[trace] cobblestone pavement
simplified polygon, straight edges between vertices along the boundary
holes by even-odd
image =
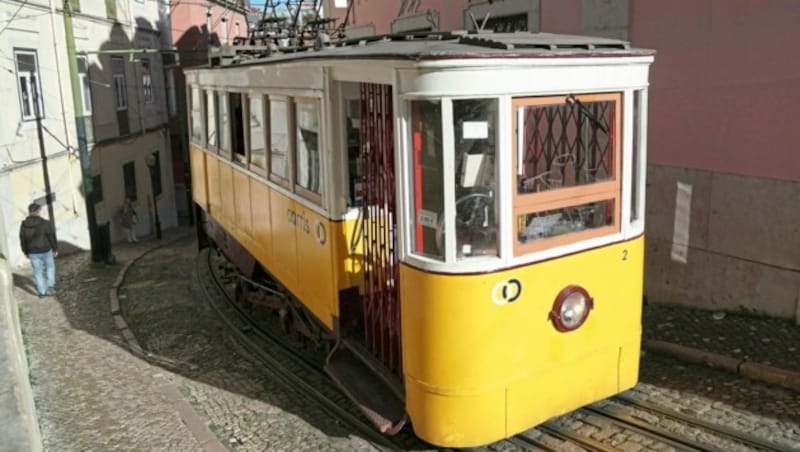
[[[114,250],[120,264],[113,266],[91,266],[87,252],[58,259],[59,295],[41,300],[33,295],[29,272],[15,276],[15,295],[19,301],[37,411],[46,450],[311,450],[368,450],[369,445],[330,418],[302,396],[276,382],[263,368],[250,364],[233,339],[229,337],[195,288],[192,277],[196,252],[191,234],[171,244],[148,253],[132,265],[119,291],[122,314],[144,350],[149,353],[146,360],[132,353],[109,311],[109,290],[123,266],[155,243],[117,245]],[[630,395],[784,443],[787,450],[800,450],[800,394],[747,380],[730,374],[646,353],[641,366],[641,383]],[[574,412],[558,421],[602,441],[633,451],[650,449],[647,440],[598,423],[592,418]],[[672,326],[661,326],[660,332],[682,328],[675,319],[693,320],[693,316],[670,310],[671,320],[658,319],[649,306],[645,316],[645,337],[670,340],[653,332],[663,322],[673,322]],[[166,232],[165,242],[187,230]],[[769,346],[763,353],[773,353]]]
[[[155,352],[150,363],[131,353],[109,310],[109,290],[121,268],[154,243],[114,246],[117,266],[90,265],[88,252],[57,259],[58,295],[39,300],[33,293],[29,270],[15,276],[15,296],[19,300],[23,333],[31,369],[30,376],[45,450],[57,451],[98,450],[156,450],[175,451],[222,450],[369,450],[369,445],[358,438],[349,438],[348,433],[294,393],[270,384],[270,376],[252,368],[236,354],[235,347],[222,333],[199,297],[190,291],[191,258],[195,249],[191,239],[148,254],[132,266],[122,293],[123,313],[130,313],[130,328],[143,336],[140,341]]]
[[[122,314],[144,350],[152,354],[151,359],[181,376],[176,382],[184,397],[200,417],[208,421],[211,429],[222,443],[235,450],[360,450],[370,449],[369,445],[355,437],[300,394],[273,381],[274,377],[261,366],[253,364],[238,351],[236,341],[227,335],[217,315],[207,304],[198,290],[193,277],[197,253],[195,241],[190,237],[171,246],[155,250],[142,258],[130,270],[120,291]]]
[[[742,313],[725,313],[686,308],[657,305],[647,305],[644,310],[643,322],[644,338],[671,342],[741,359],[749,360],[789,370],[800,372],[800,327],[787,320],[750,315]]]

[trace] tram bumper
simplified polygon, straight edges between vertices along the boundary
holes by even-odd
[[[633,387],[637,383],[640,342],[636,341],[623,346],[599,349],[588,355],[557,368],[553,368],[517,381],[503,387],[461,392],[432,387],[412,378],[406,377],[406,396],[407,408],[416,434],[430,443],[443,447],[472,447],[484,445],[518,434],[559,415],[565,414],[595,401],[603,399]]]

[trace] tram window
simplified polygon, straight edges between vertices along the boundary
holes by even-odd
[[[620,232],[621,183],[619,175],[621,162],[620,141],[620,93],[575,96],[571,95],[537,98],[517,98],[512,101],[516,116],[513,160],[517,177],[517,188],[513,203],[516,219],[516,255]]]
[[[229,99],[231,118],[231,149],[233,153],[233,157],[237,162],[246,163],[246,153],[244,139],[244,122],[243,113],[242,94],[238,93],[229,93]]]
[[[228,97],[227,93],[219,93],[217,106],[218,108],[218,125],[217,129],[218,133],[218,145],[220,152],[225,151],[227,155],[231,148],[230,139],[230,123],[229,110]]]
[[[295,111],[295,133],[296,153],[295,176],[296,184],[301,188],[315,194],[320,195],[320,119],[319,102],[315,100],[305,100],[297,99],[294,105]]]
[[[249,107],[248,111],[249,115],[249,129],[248,127],[249,139],[250,165],[262,169],[266,169],[265,123],[264,118],[264,104],[262,95],[253,95],[248,97]]]
[[[614,137],[608,132],[614,127],[615,115],[615,103],[611,101],[582,101],[566,96],[554,99],[554,103],[524,106],[517,109],[518,121],[524,133],[519,137],[518,158],[518,193],[523,194],[596,183],[615,179],[615,168]]]
[[[190,118],[191,124],[191,137],[193,142],[198,143],[202,143],[202,120],[200,96],[200,90],[195,86],[191,86],[191,93],[190,102],[191,114]]]
[[[495,164],[497,145],[497,115],[498,107],[496,99],[453,100],[453,120],[455,161],[456,175],[455,180],[456,234],[457,248],[456,253],[459,259],[477,256],[498,256],[498,224],[496,216],[497,190]]]
[[[440,101],[419,100],[411,102],[411,110],[413,157],[414,168],[412,173],[414,225],[413,232],[413,249],[418,253],[440,259],[444,258],[445,237],[444,216],[443,218],[444,202],[443,177],[444,172],[442,138],[442,110]]]
[[[288,99],[275,97],[270,96],[269,100],[270,110],[269,114],[270,158],[270,174],[284,181],[288,181],[289,175],[290,136],[288,131],[289,117]]]
[[[643,195],[643,185],[641,180],[642,172],[645,168],[640,168],[641,162],[641,154],[644,144],[642,141],[641,131],[643,112],[642,100],[643,96],[642,91],[635,91],[633,101],[633,120],[634,124],[633,135],[633,152],[632,159],[631,188],[632,192],[631,199],[631,210],[630,221],[633,222],[640,219],[640,200]]]
[[[351,206],[357,207],[362,205],[364,196],[363,183],[363,171],[361,157],[361,121],[360,112],[361,104],[359,99],[348,99],[346,105],[346,136],[348,161],[349,183],[350,200]]]
[[[614,225],[615,212],[613,199],[604,200],[576,205],[539,212],[525,214],[518,217],[518,239],[521,244],[534,240],[555,237],[567,234]]]
[[[217,114],[217,103],[214,91],[206,91],[206,113],[207,147],[210,149],[216,149],[217,145],[217,124],[216,120]]]

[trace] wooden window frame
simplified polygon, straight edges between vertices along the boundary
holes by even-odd
[[[187,84],[187,118],[189,137],[189,142],[193,144],[205,147],[205,143],[203,137],[205,131],[203,128],[204,120],[204,107],[203,96],[205,95],[205,91],[199,85],[193,84]],[[193,116],[194,112],[194,108],[197,108],[200,114],[199,118],[201,135],[198,140],[194,134],[194,129],[196,125]],[[198,96],[197,100],[198,105],[195,105],[193,98],[193,91],[197,90]]]
[[[249,162],[248,135],[248,131],[244,129],[248,126],[244,122],[245,118],[249,120],[247,101],[248,99],[247,93],[242,91],[227,91],[227,99],[229,114],[230,144],[231,143],[230,155],[231,160],[238,165],[246,168]],[[242,103],[242,113],[239,119],[242,123],[243,131],[242,144],[244,152],[244,155],[240,155],[234,151],[234,134],[233,119],[234,113],[232,107],[231,95],[239,95]]]
[[[269,102],[267,118],[269,121],[269,133],[266,143],[268,147],[267,160],[267,167],[268,179],[272,182],[290,191],[291,191],[294,184],[293,178],[294,170],[294,151],[295,145],[294,138],[295,120],[294,116],[293,99],[291,96],[276,95],[269,95],[266,102]],[[273,100],[286,102],[286,112],[288,149],[286,155],[286,177],[276,174],[272,172],[272,112],[271,103]]]
[[[217,91],[211,88],[202,90],[204,97],[203,102],[202,117],[203,123],[203,142],[206,149],[216,154],[218,150],[219,134],[217,129],[218,119],[218,100]],[[209,108],[213,109],[214,113],[214,122],[215,144],[211,145],[209,138]],[[209,106],[209,93],[213,103]]]
[[[20,104],[20,110],[22,121],[32,121],[36,120],[37,103],[39,118],[45,118],[43,95],[38,58],[38,52],[34,49],[14,48],[14,60],[15,76]],[[33,57],[35,68],[35,73],[28,71],[21,71],[18,55],[29,55]],[[19,78],[24,78],[28,94],[27,98],[23,98],[23,89]],[[29,114],[25,115],[25,107],[29,108]]]
[[[321,99],[313,97],[295,97],[291,103],[292,131],[292,154],[292,183],[294,188],[294,192],[301,197],[320,206],[322,205],[322,193],[324,186],[323,182],[324,178],[322,160],[323,147],[322,120],[322,104]],[[298,130],[296,109],[298,104],[316,104],[320,131],[318,139],[320,194],[305,188],[297,183],[297,136]]]
[[[614,176],[613,180],[550,190],[544,192],[519,194],[516,175],[518,166],[518,132],[512,134],[512,144],[513,176],[510,182],[513,199],[514,256],[520,256],[539,251],[621,232],[622,174],[622,119],[623,97],[621,92],[602,94],[588,94],[576,96],[581,103],[614,101],[614,146],[612,150],[614,159],[613,172]],[[613,200],[613,221],[611,225],[545,238],[533,240],[528,243],[519,243],[519,216],[540,212],[565,208],[587,203],[606,200]],[[563,104],[565,96],[558,96],[513,98],[511,117],[516,119],[517,108]],[[515,119],[511,125],[512,130],[517,130],[518,125]]]
[[[216,121],[217,129],[216,127],[217,139],[217,154],[227,160],[232,160],[232,155],[233,153],[231,149],[224,149],[221,138],[220,131],[222,124],[222,116],[220,113],[220,106],[221,102],[225,102],[228,119],[226,127],[226,131],[229,143],[230,145],[232,143],[231,130],[232,130],[231,123],[230,98],[229,96],[230,92],[226,90],[215,91],[217,98],[215,108],[216,106]],[[224,100],[220,100],[221,96]]]
[[[266,179],[269,173],[269,111],[268,106],[269,98],[266,94],[258,92],[251,92],[244,95],[245,101],[246,120],[245,143],[247,160],[245,165],[250,171],[259,175]],[[263,168],[252,163],[252,135],[250,125],[251,106],[250,102],[251,98],[257,97],[261,98],[261,112],[262,130],[265,155],[265,160]]]

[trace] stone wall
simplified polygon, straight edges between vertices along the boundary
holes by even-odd
[[[679,304],[711,309],[730,310],[745,309],[773,316],[793,318],[800,324],[800,183],[794,182],[656,165],[650,165],[648,175],[646,231],[647,241],[645,294],[651,302]],[[672,256],[673,245],[681,241],[676,236],[676,200],[679,182],[692,187],[689,216],[689,240],[685,264]]]

